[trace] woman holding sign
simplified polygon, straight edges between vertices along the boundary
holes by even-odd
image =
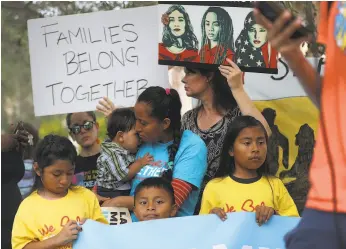
[[[143,180],[150,177],[164,177],[170,180],[174,189],[175,202],[178,208],[177,216],[186,216],[193,215],[198,199],[202,181],[207,167],[207,149],[203,141],[197,135],[190,131],[181,132],[181,104],[179,96],[176,90],[172,89],[164,89],[160,87],[149,87],[139,96],[134,108],[137,121],[136,124],[136,129],[143,142],[136,156],[141,157],[148,153],[154,157],[153,163],[144,166],[141,170],[135,177],[132,182],[131,196],[127,197],[117,197],[105,202],[103,206],[127,207],[131,210],[134,205],[134,200],[133,195],[138,184]],[[101,101],[97,109],[107,115],[114,109],[114,105],[108,101],[108,103]]]
[[[231,66],[220,65],[219,70],[210,70],[185,68],[185,76],[182,81],[185,85],[185,89],[187,96],[192,97],[201,101],[199,106],[185,113],[182,120],[182,130],[190,130],[201,137],[207,146],[208,150],[208,168],[202,184],[202,190],[209,181],[214,178],[219,166],[220,156],[225,137],[229,126],[235,117],[242,115],[246,115],[253,116],[263,124],[269,136],[271,131],[264,117],[255,106],[252,101],[244,90],[242,73],[238,66],[230,59],[226,59]],[[199,204],[196,208],[196,214],[199,210]]]

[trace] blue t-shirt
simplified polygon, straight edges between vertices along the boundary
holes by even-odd
[[[194,186],[192,191],[179,210],[177,214],[177,217],[193,215],[195,207],[197,203],[201,184],[207,169],[207,148],[204,142],[200,137],[189,130],[185,130],[182,135],[181,141],[176,155],[174,161],[173,174],[173,178],[179,179],[189,183]],[[159,143],[151,144],[149,143],[142,145],[137,153],[137,158],[143,156],[148,153],[152,155],[154,159],[154,163],[143,167],[139,173],[135,177],[132,182],[131,196],[133,196],[137,185],[143,180],[150,177],[160,177],[168,168],[167,164],[169,159],[168,146],[172,144],[171,142],[165,144]]]

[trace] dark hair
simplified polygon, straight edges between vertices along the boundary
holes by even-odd
[[[170,182],[165,179],[161,177],[149,177],[151,178],[147,178],[140,182],[137,186],[134,193],[134,199],[136,199],[136,197],[138,194],[142,189],[151,188],[155,188],[164,189],[169,194],[171,198],[172,204],[175,204],[174,190]]]
[[[266,131],[264,127],[260,121],[251,116],[238,116],[232,121],[230,125],[224,140],[224,143],[220,157],[220,164],[218,170],[215,175],[215,177],[223,177],[228,176],[234,173],[235,167],[234,158],[229,155],[229,151],[234,145],[234,143],[239,134],[243,129],[251,127],[261,127],[265,135],[266,141],[268,144],[268,136]],[[269,175],[269,169],[268,164],[266,159],[265,162],[257,169],[257,173],[261,175]]]
[[[136,124],[136,118],[134,112],[132,108],[121,108],[114,110],[111,114],[108,119],[107,128],[107,134],[110,139],[113,140],[117,133],[117,132],[121,131],[123,132],[127,132],[134,128]]]
[[[201,62],[204,62],[204,46],[209,43],[208,38],[206,34],[205,25],[206,17],[208,13],[215,13],[217,17],[217,21],[219,22],[220,26],[218,48],[217,53],[216,51],[217,56],[215,56],[213,64],[221,64],[225,61],[227,53],[227,49],[230,49],[233,53],[234,49],[234,45],[233,32],[234,32],[232,20],[229,14],[225,9],[218,7],[209,7],[203,16],[201,26],[202,32],[201,47],[200,54]]]
[[[165,47],[170,47],[174,45],[175,46],[179,48],[185,48],[191,50],[198,50],[198,40],[195,34],[194,33],[192,25],[188,14],[183,6],[179,5],[173,5],[169,7],[169,8],[165,13],[166,15],[170,15],[171,13],[175,11],[179,11],[184,16],[185,22],[185,33],[180,37],[182,41],[182,44],[179,43],[178,38],[173,35],[168,23],[167,25],[165,25],[164,24],[162,41]]]
[[[24,151],[23,155],[23,159],[33,159],[35,150],[35,148],[37,145],[39,141],[39,135],[38,131],[33,125],[29,123],[23,122],[23,128],[29,133],[33,136],[33,146],[27,146]]]
[[[66,124],[68,128],[70,128],[71,122],[71,118],[73,114],[76,114],[74,113],[68,113],[66,117]],[[91,111],[87,111],[89,112],[85,112],[88,116],[92,117],[93,121],[96,122],[96,117],[95,112]]]
[[[173,170],[173,166],[175,156],[179,147],[181,136],[181,108],[182,106],[178,92],[174,89],[170,89],[170,93],[168,95],[165,89],[157,86],[153,86],[146,89],[143,93],[138,96],[137,102],[144,102],[151,106],[151,117],[157,118],[158,120],[162,121],[166,118],[169,118],[171,122],[169,129],[173,134],[173,144],[168,147],[169,157],[169,169],[164,173],[164,177],[169,180],[173,179],[172,178]]]
[[[75,165],[77,154],[77,152],[71,141],[67,138],[62,136],[54,135],[47,135],[39,142],[37,146],[34,160],[38,165],[40,171],[43,172],[45,168],[53,164],[57,160],[66,160],[70,161],[74,165]],[[42,183],[41,178],[35,174],[35,179],[34,184],[32,188],[32,192],[43,187]]]
[[[231,89],[228,84],[227,79],[222,75],[218,69],[214,69],[214,70],[207,69],[185,68],[186,71],[194,74],[199,73],[203,76],[207,77],[211,77],[212,75],[211,83],[210,81],[213,92],[213,103],[219,113],[222,113],[223,110],[228,111],[235,109],[238,105],[232,93]]]

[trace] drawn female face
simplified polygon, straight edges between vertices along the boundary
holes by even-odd
[[[177,10],[174,10],[169,16],[169,26],[173,35],[177,37],[178,37],[182,36],[185,32],[185,28],[186,22],[183,14],[181,13]]]
[[[254,24],[250,29],[248,32],[249,41],[253,47],[258,48],[262,47],[267,41],[267,31],[265,28],[258,24]]]
[[[220,24],[217,19],[217,17],[216,13],[212,12],[210,12],[206,15],[205,24],[205,28],[206,34],[209,40],[213,41],[217,41],[219,40]]]

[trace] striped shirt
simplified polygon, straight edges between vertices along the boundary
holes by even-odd
[[[101,145],[101,152],[100,156],[97,161],[97,167],[98,171],[97,178],[97,186],[112,190],[127,190],[131,189],[131,185],[129,181],[123,181],[127,176],[129,171],[128,166],[132,164],[135,160],[135,156],[117,144],[113,142],[103,142]]]

